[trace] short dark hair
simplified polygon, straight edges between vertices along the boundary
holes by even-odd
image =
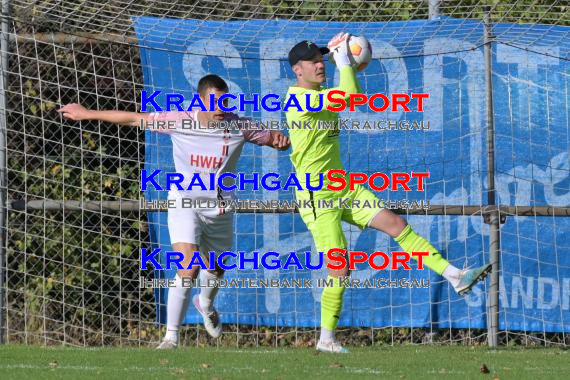
[[[214,74],[210,74],[203,77],[199,80],[197,89],[199,94],[203,95],[207,89],[212,88],[221,91],[228,91],[229,89],[227,83],[219,76]]]

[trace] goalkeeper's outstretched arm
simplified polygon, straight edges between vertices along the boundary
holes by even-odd
[[[344,100],[348,101],[351,94],[360,94],[363,92],[356,74],[356,70],[352,67],[349,56],[348,44],[351,35],[347,33],[339,33],[330,40],[328,47],[334,56],[334,61],[339,71],[340,76],[339,81],[339,85],[336,87],[322,90],[314,94],[323,94],[323,109],[326,109],[329,105],[336,106],[338,103],[333,103],[328,100],[328,93],[332,91],[341,91],[345,92]],[[320,101],[318,96],[311,96],[311,106],[314,108],[318,107]],[[335,95],[334,98],[340,98],[340,95]]]
[[[326,100],[328,92],[336,90],[344,91],[346,94],[344,98],[345,100],[349,100],[350,94],[355,94],[362,93],[361,87],[359,83],[358,79],[356,75],[356,70],[350,66],[344,66],[339,68],[340,76],[339,85],[336,87],[324,90],[325,96],[324,95],[325,103],[324,107],[328,106],[329,102]]]
[[[64,106],[57,111],[65,118],[76,121],[87,120],[97,120],[128,126],[138,126],[141,124],[141,120],[147,120],[149,113],[143,113],[122,111],[110,110],[90,110],[79,104],[73,103]]]
[[[349,55],[349,41],[351,36],[350,33],[339,33],[330,40],[327,46],[331,52],[331,57],[339,70],[340,74],[339,86],[333,89],[338,90],[345,91],[347,95],[357,93],[362,93],[361,87],[356,75],[356,70],[352,67]],[[348,96],[344,99],[348,100]]]

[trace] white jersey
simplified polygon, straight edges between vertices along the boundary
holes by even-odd
[[[268,145],[272,138],[269,130],[220,129],[197,128],[186,121],[184,129],[182,119],[190,119],[197,123],[198,111],[187,112],[183,111],[170,111],[172,112],[151,113],[147,120],[149,124],[154,121],[174,121],[176,127],[172,129],[155,127],[156,125],[148,125],[151,131],[170,134],[172,140],[174,161],[176,172],[184,175],[184,180],[180,183],[184,197],[195,199],[235,199],[235,191],[222,191],[215,183],[211,185],[212,172],[216,182],[221,174],[229,172],[235,174],[236,165],[245,141],[249,141],[258,145]],[[224,120],[229,121],[249,120],[232,113],[226,113]],[[198,172],[206,190],[202,189],[199,182],[194,178]],[[235,183],[233,179],[226,177],[225,186]],[[170,190],[177,190],[176,185],[171,185]],[[192,182],[192,189],[186,191]],[[167,184],[160,184],[164,187]]]

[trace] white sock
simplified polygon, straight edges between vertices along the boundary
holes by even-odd
[[[444,271],[442,275],[445,279],[449,281],[453,287],[455,287],[459,284],[460,278],[461,270],[450,264],[447,267]]]
[[[175,287],[169,289],[167,304],[167,331],[164,339],[173,340],[178,340],[178,336],[179,328],[188,307],[188,303],[191,290],[191,287],[182,287],[182,280],[177,273],[175,280]]]
[[[335,335],[334,330],[328,330],[324,328],[321,328],[321,329],[320,341],[328,341],[335,340]]]
[[[200,270],[200,284],[201,288],[199,296],[200,306],[204,312],[209,313],[212,309],[214,300],[218,292],[219,288],[218,286],[212,287],[208,287],[208,280],[212,281],[220,279],[224,276],[217,276],[216,274],[208,272],[207,270]]]

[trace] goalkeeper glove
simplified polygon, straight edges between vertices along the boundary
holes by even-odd
[[[330,54],[329,59],[334,65],[335,62],[337,67],[340,71],[340,69],[345,66],[351,66],[351,60],[350,60],[348,43],[351,35],[348,33],[341,32],[334,36],[329,42],[327,46],[330,50]]]

